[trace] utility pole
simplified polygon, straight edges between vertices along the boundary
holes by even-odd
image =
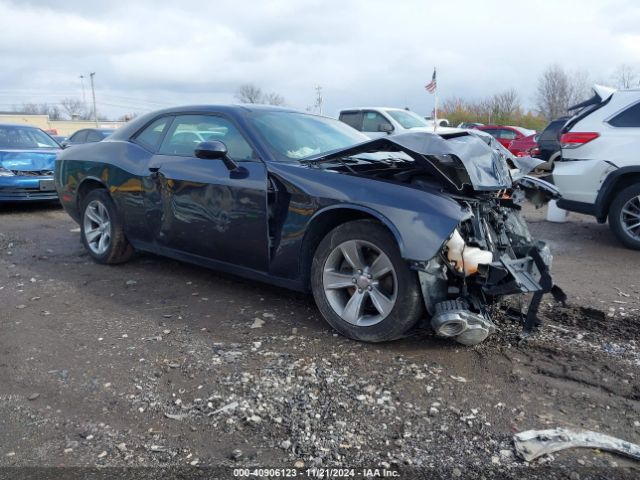
[[[91,86],[93,101],[93,114],[96,127],[98,127],[97,111],[96,106],[96,101],[94,85],[94,80],[95,72],[91,72],[90,75]]]
[[[318,108],[320,116],[321,115],[323,114],[323,104],[322,87],[318,84],[315,88],[317,94],[316,103],[316,108]]]
[[[83,104],[85,105],[85,109],[86,107],[86,98],[85,93],[84,80],[85,76],[84,75],[80,75],[79,77],[81,81],[82,95]]]

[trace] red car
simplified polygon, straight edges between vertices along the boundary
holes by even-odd
[[[540,151],[537,140],[538,140],[539,134],[534,134],[519,139],[513,140],[507,148],[513,154],[520,157],[525,156],[532,156],[540,153]]]
[[[514,126],[492,125],[483,125],[475,127],[476,129],[484,131],[488,133],[498,140],[505,148],[510,149],[510,146],[513,141],[525,138],[535,134],[536,132],[532,130]]]

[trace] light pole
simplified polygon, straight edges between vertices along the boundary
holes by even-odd
[[[316,101],[316,108],[318,108],[320,116],[321,115],[323,114],[323,104],[322,87],[318,84],[315,88],[317,96]]]
[[[85,91],[84,80],[85,76],[84,75],[80,75],[79,77],[81,81],[82,95],[83,103],[85,106],[86,108],[86,100]]]
[[[96,127],[98,127],[97,111],[96,106],[96,101],[94,85],[94,80],[95,72],[91,72],[90,75],[91,86],[93,102],[93,114]]]

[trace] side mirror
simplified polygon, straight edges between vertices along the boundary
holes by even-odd
[[[378,125],[378,131],[381,132],[391,133],[393,130],[394,129],[392,125],[387,123],[382,123]]]
[[[232,159],[228,157],[228,151],[226,146],[222,141],[214,140],[212,141],[206,141],[199,143],[194,151],[194,155],[198,158],[205,159],[221,159],[229,171],[234,171],[238,169],[238,165]]]
[[[70,145],[69,141],[65,140],[64,141],[60,143],[61,148],[64,149],[68,148]]]

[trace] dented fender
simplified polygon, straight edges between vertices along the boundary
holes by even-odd
[[[395,183],[376,181],[373,189],[371,179],[352,175],[346,175],[326,170],[309,168],[293,164],[279,164],[271,163],[270,174],[276,176],[289,192],[292,205],[299,198],[313,198],[314,202],[307,205],[298,205],[297,209],[310,213],[304,220],[304,230],[308,230],[311,224],[323,215],[338,209],[361,211],[374,217],[389,228],[398,242],[402,257],[407,260],[426,261],[434,257],[459,223],[467,214],[460,204],[448,196],[435,191],[428,191],[410,186],[399,186]]]

